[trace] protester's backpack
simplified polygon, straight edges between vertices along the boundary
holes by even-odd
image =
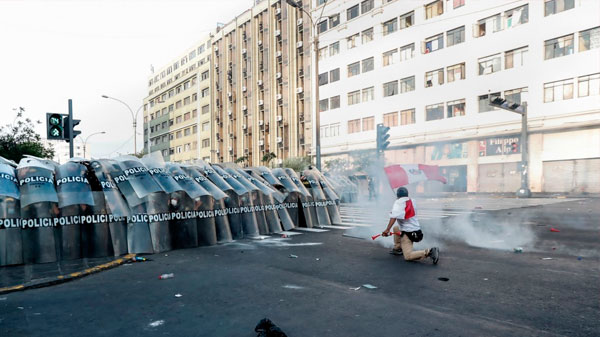
[[[423,238],[423,234],[421,230],[416,230],[418,231],[410,232],[405,232],[405,233],[412,242],[420,242]]]

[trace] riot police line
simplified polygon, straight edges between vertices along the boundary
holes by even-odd
[[[329,181],[317,170],[310,168],[300,174],[288,168],[270,169],[264,166],[242,168],[233,163],[211,164],[199,160],[191,164],[166,163],[158,152],[140,158],[125,156],[114,159],[89,160],[76,158],[61,165],[46,159],[26,157],[17,164],[0,157],[0,266],[28,263],[43,263],[90,257],[120,256],[127,253],[148,254],[177,249],[225,243],[233,240],[277,233],[297,227],[312,227],[341,223],[338,209],[340,200]]]

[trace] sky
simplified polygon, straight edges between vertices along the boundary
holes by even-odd
[[[21,107],[26,109],[26,116],[43,122],[37,130],[45,138],[45,117],[47,112],[68,113],[68,98],[73,100],[74,118],[82,120],[80,126],[82,140],[93,133],[103,131],[107,133],[95,135],[87,140],[93,157],[111,157],[134,151],[131,113],[123,104],[100,97],[106,95],[125,101],[135,112],[148,94],[147,84],[152,64],[157,70],[171,61],[186,49],[192,46],[216,26],[218,22],[226,23],[253,5],[253,0],[66,0],[22,1],[0,0],[0,124],[10,123],[14,117],[14,108]],[[139,152],[143,146],[143,111],[138,114],[137,143]]]

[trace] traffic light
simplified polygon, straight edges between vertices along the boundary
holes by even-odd
[[[77,135],[81,134],[81,131],[77,130],[73,130],[75,129],[73,128],[79,124],[82,121],[77,119],[73,119],[71,123],[70,119],[68,115],[64,117],[64,138],[68,143],[70,139],[74,139]],[[71,130],[72,132],[72,138],[71,135]]]
[[[494,98],[489,101],[489,105],[495,107],[502,109],[507,110],[521,114],[523,114],[523,113],[525,109],[523,105],[518,103],[510,102],[503,98],[498,96]]]
[[[47,113],[47,139],[56,140],[65,140],[64,123],[65,115],[54,113]]]
[[[388,140],[390,136],[388,133],[390,129],[390,127],[385,126],[381,123],[377,125],[377,132],[376,145],[377,153],[381,153],[385,151],[388,147],[390,143]]]

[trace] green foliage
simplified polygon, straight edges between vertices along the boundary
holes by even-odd
[[[270,162],[277,157],[275,153],[271,152],[266,154],[262,157],[262,162],[266,164],[264,165],[269,165]]]
[[[290,168],[297,172],[300,172],[304,170],[307,166],[311,165],[311,160],[309,156],[305,156],[307,157],[296,157],[285,159],[282,164],[282,166],[286,168]]]
[[[325,170],[326,171],[333,174],[340,175],[338,174],[344,175],[348,174],[351,170],[352,165],[350,161],[347,159],[341,158],[338,158],[327,161],[324,166]]]
[[[25,155],[30,155],[42,158],[52,158],[54,155],[54,150],[51,146],[45,147],[41,140],[41,136],[34,131],[34,123],[30,118],[23,118],[24,108],[19,108],[15,113],[15,117],[12,123],[0,127],[0,156],[14,161],[18,163]],[[35,124],[42,124],[38,120]]]
[[[242,156],[238,158],[234,161],[236,164],[240,164],[246,162],[248,160],[248,156]]]
[[[362,150],[350,152],[348,159],[342,158],[333,159],[325,162],[324,169],[328,172],[335,174],[351,175],[357,173],[368,173],[377,163],[376,152],[372,150]]]

